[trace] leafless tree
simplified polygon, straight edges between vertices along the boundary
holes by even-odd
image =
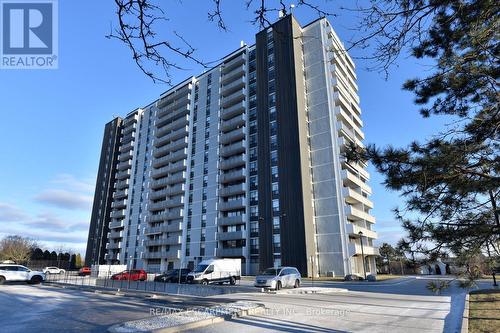
[[[0,242],[0,260],[11,260],[17,263],[26,263],[29,261],[32,250],[37,247],[37,243],[31,239],[16,235],[11,236],[4,237]]]

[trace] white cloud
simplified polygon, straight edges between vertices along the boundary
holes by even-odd
[[[12,205],[5,203],[1,203],[0,201],[0,222],[6,221],[7,222],[17,221],[21,221],[27,218],[28,216],[23,211],[16,207]]]
[[[70,174],[59,174],[51,183],[59,185],[63,188],[70,191],[74,191],[88,193],[93,193],[95,186],[95,179],[79,179],[74,176]]]
[[[77,209],[90,210],[92,204],[93,198],[92,196],[60,189],[49,189],[40,193],[34,198],[37,202],[46,204],[60,208],[72,210]]]

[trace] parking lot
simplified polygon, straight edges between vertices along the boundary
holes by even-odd
[[[316,286],[349,288],[348,292],[309,294],[287,294],[288,289],[278,294],[269,294],[257,292],[251,285],[251,281],[243,280],[242,284],[247,286],[247,292],[204,297],[175,295],[165,295],[154,299],[98,294],[77,289],[65,289],[48,285],[7,284],[0,287],[0,307],[2,332],[26,332],[30,331],[45,332],[103,332],[111,325],[130,320],[150,317],[152,312],[157,313],[163,309],[174,308],[184,309],[202,306],[211,306],[241,300],[248,300],[264,304],[266,308],[264,313],[236,319],[191,332],[353,332],[458,332],[460,327],[465,291],[455,286],[445,291],[442,296],[435,296],[426,289],[427,279],[404,278],[389,281],[374,283],[315,282]],[[490,282],[482,282],[481,287],[489,287]],[[225,286],[221,288],[232,288],[232,286]]]

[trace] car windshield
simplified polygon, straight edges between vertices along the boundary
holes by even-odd
[[[207,265],[199,265],[195,268],[194,272],[196,273],[200,273],[205,271],[205,269],[209,266]]]
[[[277,270],[273,268],[269,268],[267,269],[263,271],[262,271],[260,275],[271,276],[276,276],[277,274]]]

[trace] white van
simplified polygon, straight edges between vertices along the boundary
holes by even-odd
[[[187,283],[198,283],[206,285],[210,283],[217,283],[221,284],[228,281],[233,286],[241,277],[241,259],[208,259],[199,263],[197,267],[192,272],[187,275]]]

